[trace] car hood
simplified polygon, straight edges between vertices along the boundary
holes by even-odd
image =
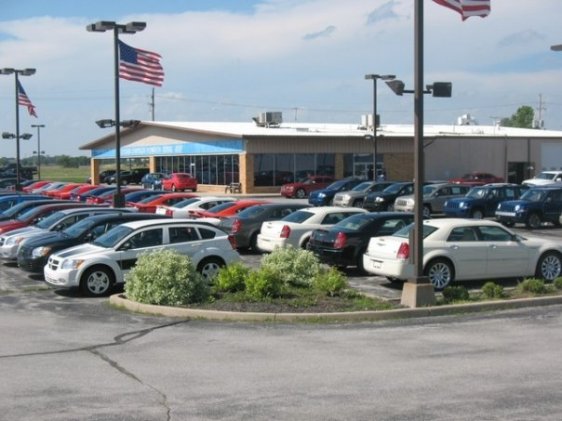
[[[99,253],[99,252],[107,250],[107,248],[88,243],[89,244],[83,244],[66,249],[58,253],[56,253],[56,257],[61,259],[66,258],[78,258],[87,257],[88,255],[95,254]]]
[[[80,239],[76,238],[70,237],[60,232],[51,232],[44,235],[34,237],[26,240],[25,245],[27,247],[34,248],[48,245],[50,246],[63,243],[69,247],[79,244]]]

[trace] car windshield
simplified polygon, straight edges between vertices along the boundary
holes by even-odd
[[[179,202],[173,205],[174,208],[183,208],[191,204],[199,202],[202,199],[198,198],[189,198],[191,199],[186,199]]]
[[[241,211],[238,215],[239,217],[244,218],[248,218],[255,217],[265,212],[265,208],[262,206],[253,206]]]
[[[93,241],[93,244],[99,246],[107,248],[112,248],[120,241],[133,231],[132,228],[120,225],[113,228]]]
[[[438,188],[437,186],[427,185],[423,187],[423,195],[426,196],[430,195],[435,192]]]
[[[546,193],[547,195],[546,191],[541,190],[531,189],[522,194],[521,199],[522,200],[524,200],[534,202],[541,202],[545,199]]]
[[[467,181],[472,180],[478,180],[479,178],[480,177],[476,174],[466,174],[461,177],[461,178],[467,180]]]
[[[50,215],[46,218],[37,223],[35,226],[39,228],[46,229],[55,224],[65,217],[66,213],[60,211],[54,213]]]
[[[86,218],[70,226],[61,232],[70,237],[75,238],[79,237],[89,230],[96,224],[97,221]]]
[[[347,183],[347,180],[340,180],[333,183],[326,187],[327,190],[337,190]]]
[[[212,213],[218,213],[222,211],[230,208],[235,205],[235,202],[229,202],[221,204],[208,209],[207,212]]]
[[[383,192],[388,193],[396,193],[400,191],[404,184],[400,183],[396,183],[394,184],[393,184],[384,189]]]
[[[409,238],[410,232],[414,229],[415,225],[415,223],[413,223],[399,230],[393,234],[391,235],[398,237],[405,238]],[[437,230],[437,228],[433,226],[425,224],[423,226],[423,238],[425,238]]]
[[[355,191],[362,192],[370,188],[372,184],[372,182],[363,182],[357,185],[353,188],[350,190]]]
[[[16,219],[20,221],[25,221],[32,217],[38,212],[38,208],[31,208],[20,214]]]
[[[24,202],[7,209],[5,212],[1,212],[3,217],[7,217],[10,219],[14,218],[21,213],[23,208],[24,209],[28,207],[28,203]]]
[[[296,211],[280,219],[283,221],[291,222],[296,223],[301,223],[307,220],[313,216],[315,214],[308,211]]]
[[[550,173],[542,172],[535,177],[537,179],[549,180],[553,180],[556,177],[557,173]]]
[[[136,202],[136,203],[145,204],[149,203],[157,199],[158,198],[153,196],[155,195],[151,195],[151,196],[146,197]]]
[[[488,194],[489,190],[488,188],[473,188],[466,194],[466,198],[467,197],[478,199],[483,198]]]

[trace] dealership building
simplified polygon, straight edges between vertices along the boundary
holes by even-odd
[[[223,192],[230,183],[240,183],[242,193],[265,193],[278,192],[282,184],[313,175],[331,175],[338,179],[351,176],[366,178],[373,174],[374,155],[373,128],[366,122],[372,120],[363,116],[359,124],[330,124],[283,122],[280,113],[263,113],[252,122],[179,122],[139,121],[120,132],[120,151],[122,168],[126,168],[127,160],[141,161],[153,172],[185,172],[197,177],[200,191]],[[444,180],[475,171],[487,172],[503,177],[508,181],[518,183],[542,170],[562,168],[562,131],[555,131],[461,124],[457,125],[424,125],[425,180]],[[412,180],[414,175],[414,125],[383,125],[377,128],[376,145],[376,167],[390,180]],[[99,173],[106,164],[114,164],[116,147],[115,133],[82,145],[81,149],[91,151],[91,173],[93,182],[99,182]]]

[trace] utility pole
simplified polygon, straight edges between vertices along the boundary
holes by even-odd
[[[539,94],[539,105],[537,109],[536,108],[536,112],[538,112],[538,117],[534,122],[534,128],[537,128],[544,129],[544,122],[542,116],[542,112],[547,110],[546,109],[546,108],[543,104],[542,94]]]

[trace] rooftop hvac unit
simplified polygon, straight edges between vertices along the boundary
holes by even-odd
[[[257,125],[262,127],[277,126],[282,123],[282,112],[264,112],[253,118]]]

